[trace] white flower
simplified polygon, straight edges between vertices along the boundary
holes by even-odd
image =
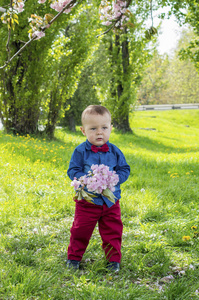
[[[191,263],[189,266],[189,269],[195,270],[195,268]]]
[[[33,231],[34,234],[38,234],[38,229],[36,228],[34,228]]]

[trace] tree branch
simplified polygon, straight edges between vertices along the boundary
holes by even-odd
[[[23,45],[11,58],[6,61],[4,65],[0,67],[0,69],[3,69],[16,57],[33,41],[37,38],[37,36],[33,36],[30,40]],[[53,18],[46,26],[41,29],[43,31],[45,31],[49,26],[50,25],[56,20],[60,17],[60,16],[66,9],[70,8],[74,5],[77,0],[74,0],[68,4]],[[8,43],[10,39],[10,37],[8,37],[8,41],[6,47],[6,48],[8,47]]]
[[[96,36],[97,38],[101,36],[106,34],[113,29],[118,21],[122,18],[123,14],[121,14],[113,23],[106,31]],[[128,8],[131,3],[132,0],[128,0],[127,3],[126,8]]]

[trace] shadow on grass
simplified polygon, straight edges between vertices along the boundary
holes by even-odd
[[[119,135],[115,134],[113,139],[111,136],[110,142],[112,139],[115,144],[119,147],[121,144],[124,148],[125,146],[129,149],[129,143],[132,143],[133,148],[137,146],[137,147],[148,150],[153,152],[162,153],[187,153],[187,151],[191,152],[195,152],[199,149],[197,147],[187,148],[179,148],[172,146],[167,146],[163,143],[155,140],[148,137],[140,136],[136,134],[130,134],[126,133],[128,134]],[[177,147],[178,140],[174,139],[176,141],[176,145]],[[166,138],[170,139],[170,136]]]

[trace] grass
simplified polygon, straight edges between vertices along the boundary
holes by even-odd
[[[199,299],[199,258],[199,187],[199,110],[185,111],[145,112],[135,112],[131,119],[131,124],[134,134],[121,134],[113,131],[110,141],[119,146],[124,153],[131,168],[130,180],[123,184],[121,206],[124,228],[122,252],[123,256],[120,274],[106,273],[104,256],[102,251],[100,237],[96,228],[83,259],[81,270],[74,273],[65,268],[67,249],[74,212],[73,191],[66,173],[72,151],[84,138],[79,131],[75,134],[59,129],[56,133],[56,141],[50,141],[29,136],[24,137],[8,135],[0,131],[0,299],[57,299],[108,299],[157,299],[180,300]]]

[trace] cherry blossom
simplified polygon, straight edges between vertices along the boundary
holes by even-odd
[[[71,3],[74,0],[56,0],[58,1],[53,1],[53,3],[51,3],[50,7],[57,11],[58,12],[62,11],[63,8]],[[64,13],[69,13],[71,10],[71,8],[67,8],[69,9],[64,10]]]
[[[123,28],[123,26],[129,19],[127,15],[127,2],[125,1],[120,0],[112,1],[103,0],[102,2],[101,0],[100,11],[100,20],[102,20],[102,24],[106,26],[109,26],[114,23],[115,27],[119,28]]]
[[[14,0],[13,3],[13,9],[19,13],[23,11],[24,10],[25,0],[24,1],[22,0],[18,1],[20,0]]]
[[[74,179],[71,184],[77,192],[80,192],[84,190],[85,187],[88,192],[90,192],[100,194],[107,196],[107,194],[105,194],[105,191],[109,193],[108,196],[113,200],[114,195],[111,193],[115,191],[115,187],[119,181],[119,177],[116,173],[115,171],[110,171],[108,166],[104,165],[105,164],[101,164],[99,165],[93,165],[91,166],[91,170],[88,174],[81,177],[79,179],[75,178]]]

